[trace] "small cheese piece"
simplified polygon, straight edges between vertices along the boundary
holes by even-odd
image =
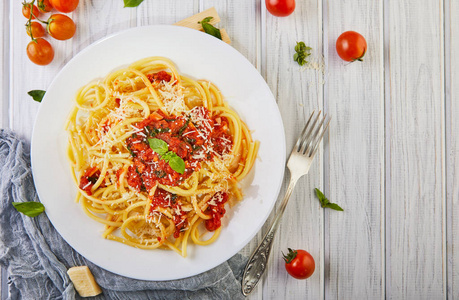
[[[91,272],[87,266],[76,266],[78,267],[73,267],[68,270],[67,273],[74,285],[75,289],[81,297],[90,297],[98,295],[103,292],[95,280]]]

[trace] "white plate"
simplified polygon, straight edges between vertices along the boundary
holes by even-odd
[[[201,273],[219,265],[241,250],[261,228],[271,211],[277,198],[282,181],[285,163],[285,140],[283,126],[279,111],[270,89],[257,71],[243,55],[230,46],[211,36],[191,29],[174,26],[149,26],[130,29],[96,42],[75,56],[61,71],[50,85],[40,106],[32,138],[32,167],[34,180],[40,200],[45,206],[47,215],[59,233],[75,250],[94,263],[107,270],[128,277],[145,280],[169,280],[187,277]],[[252,172],[253,180],[250,186],[245,188],[243,201],[228,211],[220,237],[210,246],[189,246],[188,257],[184,258],[172,251],[160,250],[142,250],[101,238],[103,226],[85,215],[80,206],[73,201],[77,191],[72,180],[70,168],[66,156],[67,137],[64,124],[73,104],[74,95],[80,87],[95,79],[102,78],[112,71],[148,56],[163,56],[172,60],[180,72],[193,78],[210,80],[220,88],[224,97],[253,131],[253,138],[260,141],[259,157]]]

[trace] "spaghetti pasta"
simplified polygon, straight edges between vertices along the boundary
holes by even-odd
[[[227,105],[217,87],[207,80],[196,80],[180,75],[172,62],[164,57],[151,57],[137,61],[126,68],[112,72],[102,80],[89,83],[77,92],[75,103],[66,123],[69,139],[67,151],[75,183],[79,189],[76,199],[89,217],[105,225],[102,237],[142,249],[171,249],[183,256],[187,256],[187,244],[208,245],[217,239],[221,230],[221,219],[225,213],[225,205],[234,203],[242,199],[242,193],[238,184],[252,168],[258,151],[259,142],[252,140],[250,131],[234,110]],[[208,239],[203,241],[203,233],[209,231],[214,234]]]

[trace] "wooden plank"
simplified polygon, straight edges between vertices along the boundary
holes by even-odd
[[[247,58],[251,62],[255,65],[257,60],[257,34],[259,29],[259,25],[256,21],[255,16],[260,12],[256,10],[257,1],[255,0],[245,1],[243,5],[241,5],[235,1],[220,1],[202,0],[201,2],[200,10],[205,11],[210,7],[214,7],[221,19],[217,26],[224,29],[231,40],[231,45]],[[207,14],[203,14],[204,18]]]
[[[164,2],[154,1],[145,1],[139,6],[138,11],[138,26],[153,25],[163,24],[166,25],[171,25],[176,23],[189,17],[194,14],[198,13],[198,4],[199,0],[194,0],[192,1],[183,1],[179,2],[175,1],[168,1]]]
[[[384,183],[385,176],[384,163],[384,77],[383,46],[383,12],[382,1],[362,1],[349,2],[335,1],[328,2],[328,53],[326,57],[328,64],[326,87],[326,101],[329,113],[333,116],[330,131],[328,184],[325,193],[329,195],[329,200],[343,206],[344,212],[326,210],[325,241],[328,246],[326,255],[326,297],[330,299],[384,299],[384,215],[385,194]],[[357,31],[366,38],[368,49],[362,62],[349,63],[340,59],[336,52],[335,43],[340,34],[349,30]]]
[[[309,46],[313,48],[310,61],[321,61],[323,49],[322,32],[322,0],[316,1],[297,1],[295,11],[290,16],[282,18],[276,17],[266,12],[265,24],[266,32],[266,40],[261,43],[267,57],[262,62],[262,67],[266,72],[266,79],[278,102],[284,124],[286,135],[286,147],[289,154],[302,128],[313,110],[323,108],[323,71],[301,67],[293,60],[295,43],[302,40]],[[323,190],[323,150],[320,149],[308,174],[300,179],[292,195],[282,220],[273,248],[268,273],[263,284],[263,299],[324,299],[324,244],[323,235],[324,213],[313,193],[314,188],[319,188]],[[299,281],[291,277],[286,273],[281,253],[287,251],[287,247],[307,250],[315,258],[316,266],[314,274],[308,279],[304,281]],[[284,195],[289,172],[286,171],[283,189],[281,190],[280,197]],[[261,9],[265,11],[264,1],[261,1]],[[273,214],[268,221],[272,221]],[[268,229],[265,225],[264,232]]]
[[[78,7],[71,15],[77,25],[77,31],[72,41],[73,54],[69,51],[66,55],[75,54],[94,42],[123,30],[137,26],[137,8],[123,8],[123,1],[80,1]]]
[[[449,0],[445,2],[445,21],[446,78],[446,140],[447,190],[447,212],[448,226],[447,230],[448,234],[447,240],[448,262],[447,267],[448,271],[447,278],[447,283],[448,299],[459,299],[459,179],[459,105],[458,101],[459,97],[459,59],[456,54],[459,50],[459,1]]]
[[[10,55],[10,62],[12,66],[10,77],[11,98],[9,104],[13,117],[10,122],[14,131],[28,140],[31,138],[34,120],[40,104],[35,102],[27,95],[28,91],[35,89],[46,90],[49,85],[60,69],[78,52],[91,43],[114,32],[135,25],[135,19],[132,15],[136,11],[131,9],[122,9],[122,2],[106,1],[80,1],[79,5],[73,13],[68,15],[74,19],[77,26],[76,34],[72,39],[65,41],[57,41],[48,36],[45,38],[54,46],[55,56],[53,62],[46,66],[38,66],[29,61],[26,54],[26,47],[30,40],[24,29],[25,20],[21,13],[21,1],[12,1],[11,25],[12,27],[11,34],[15,37],[12,42],[12,49],[16,49]],[[92,20],[88,23],[88,19],[97,17],[97,22]]]
[[[388,276],[387,299],[440,299],[446,297],[445,283],[446,265],[444,232],[445,225],[443,217],[445,208],[444,166],[444,113],[443,18],[443,2],[438,0],[423,1],[421,7],[416,0],[405,1],[389,0],[389,36],[390,66],[390,108],[390,167],[390,222],[389,233],[390,239],[388,261],[390,268]]]

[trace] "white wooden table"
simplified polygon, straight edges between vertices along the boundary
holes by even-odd
[[[287,149],[291,149],[296,137],[312,109],[320,107],[333,116],[328,136],[308,176],[301,179],[286,210],[273,250],[268,272],[249,299],[459,299],[459,145],[459,12],[459,0],[298,0],[295,12],[287,18],[277,18],[267,13],[263,0],[194,0],[158,1],[146,0],[137,8],[123,8],[122,0],[81,0],[78,9],[71,15],[78,25],[76,37],[66,42],[51,41],[57,53],[52,64],[45,67],[33,65],[26,57],[26,46],[29,41],[24,28],[25,19],[21,13],[21,0],[0,0],[1,67],[0,127],[11,129],[30,141],[35,117],[40,104],[33,101],[26,93],[33,89],[46,89],[61,68],[77,53],[96,40],[129,27],[157,24],[171,24],[214,5],[222,19],[220,26],[226,28],[235,48],[241,52],[263,75],[277,100],[285,128]],[[286,274],[280,255],[287,247],[307,249],[316,259],[316,272],[307,281],[297,281]],[[368,51],[362,63],[347,64],[340,60],[335,51],[335,39],[345,30],[355,30],[364,35],[368,44]],[[302,70],[292,59],[295,42],[301,40],[313,48],[313,57],[324,57],[325,69],[323,73],[313,70]],[[324,191],[331,201],[339,203],[346,211],[339,212],[322,209],[313,193],[315,186]],[[248,256],[262,237],[261,232],[241,251]],[[2,272],[2,300],[7,296],[5,272]]]

